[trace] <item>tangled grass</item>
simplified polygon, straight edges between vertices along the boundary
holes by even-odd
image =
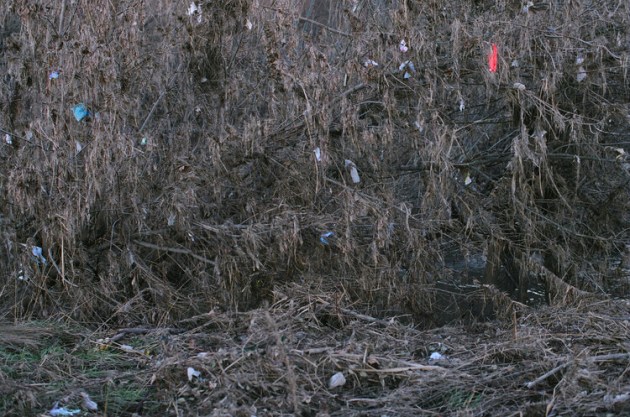
[[[466,286],[482,281],[525,303],[536,284],[554,296],[567,293],[627,295],[628,280],[617,265],[628,239],[628,105],[629,7],[627,3],[554,1],[527,8],[512,2],[416,2],[365,0],[337,2],[246,0],[186,2],[48,2],[5,1],[0,8],[3,83],[0,128],[6,136],[0,148],[1,315],[11,319],[48,318],[112,325],[165,324],[217,308],[243,311],[273,301],[274,288],[320,275],[373,315],[408,314],[429,326],[467,314],[446,313],[445,285],[466,299]],[[488,71],[488,54],[493,43],[499,51],[497,72]],[[77,122],[71,108],[83,102],[91,115]],[[46,264],[31,255],[33,246],[41,247]],[[356,184],[351,175],[352,166],[360,178]],[[332,231],[326,245],[319,237]]]

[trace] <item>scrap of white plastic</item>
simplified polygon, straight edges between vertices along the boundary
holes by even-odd
[[[516,68],[520,67],[518,66],[520,65],[518,60],[516,59],[514,59],[511,63],[511,67]]]
[[[415,72],[415,67],[411,61],[407,60],[407,61],[402,62],[399,67],[399,71],[401,71],[405,69],[405,68],[409,68],[411,70]]]
[[[132,346],[123,344],[119,346],[120,349],[126,352],[133,352],[134,350],[134,348]]]
[[[523,84],[519,82],[515,82],[512,87],[518,90],[522,91],[526,90],[526,86]]]
[[[471,179],[470,174],[467,174],[465,179],[464,182],[464,183],[466,186],[471,184],[472,182],[472,177]]]
[[[460,98],[459,103],[459,111],[462,112],[465,108],[465,104],[463,98]]]
[[[188,381],[192,381],[193,378],[199,378],[201,374],[200,371],[195,370],[193,367],[188,367],[187,370]]]
[[[200,13],[200,9],[194,1],[190,4],[187,14],[190,16],[194,15],[196,13]]]
[[[176,214],[172,213],[170,213],[167,219],[167,224],[170,228],[171,227],[175,224],[176,218]]]
[[[402,39],[399,44],[399,47],[400,51],[404,53],[408,52],[409,49],[405,40],[403,39]]]
[[[196,19],[198,24],[202,22],[202,11],[201,6],[199,3],[198,5],[196,1],[192,1],[190,5],[188,10],[187,13],[189,16],[195,16],[198,18]]]
[[[616,158],[618,160],[623,160],[626,155],[626,153],[624,149],[622,148],[614,148],[614,149],[618,154]]]
[[[578,54],[576,58],[576,65],[580,65],[583,64],[585,59],[584,58],[582,54]]]
[[[403,71],[403,70],[407,69],[414,73],[416,72],[415,66],[412,61],[407,61],[403,62],[399,67],[399,71]],[[411,78],[412,74],[408,71],[405,71],[403,78],[407,79]]]
[[[441,354],[438,352],[433,352],[430,356],[430,360],[436,361],[445,359],[445,356]]]
[[[147,145],[148,139],[145,137],[144,136],[141,140],[141,146],[145,146]]]
[[[580,66],[578,70],[576,78],[578,82],[582,82],[585,78],[586,80],[587,75],[586,71],[583,66]]]
[[[351,176],[353,183],[360,183],[360,178],[356,166],[352,166],[354,167],[351,167]]]
[[[70,416],[81,413],[81,410],[77,409],[68,409],[65,407],[58,407],[58,401],[54,406],[48,413],[49,414],[54,417],[59,416]]]
[[[28,276],[25,274],[23,270],[19,270],[18,273],[17,279],[20,281],[26,281],[28,280]]]
[[[343,374],[342,372],[337,372],[330,378],[329,383],[329,388],[331,389],[337,387],[342,386],[346,383],[346,379]]]
[[[57,71],[52,71],[49,75],[49,79],[51,80],[59,78],[59,72]]]
[[[355,163],[350,160],[345,160],[345,167],[350,170],[350,174],[353,182],[356,184],[361,182],[360,177],[357,169]]]
[[[377,67],[379,64],[375,61],[371,59],[366,59],[364,63],[364,66],[367,68],[373,67]]]
[[[245,25],[247,29],[251,31],[253,27],[253,26],[252,22],[248,19],[246,19],[246,21]]]
[[[90,398],[90,396],[85,392],[81,392],[80,394],[83,399],[83,404],[82,404],[84,408],[90,411],[97,411],[98,409],[98,404]]]
[[[321,161],[321,149],[318,147],[314,149],[314,151],[315,157],[317,161]]]
[[[5,133],[5,142],[9,145],[13,144],[12,143],[12,139],[11,135],[7,133],[6,135]]]

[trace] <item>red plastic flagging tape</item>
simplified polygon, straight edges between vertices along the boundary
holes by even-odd
[[[488,57],[489,72],[493,72],[493,73],[497,71],[498,59],[498,50],[497,45],[493,43],[492,46],[492,50]]]

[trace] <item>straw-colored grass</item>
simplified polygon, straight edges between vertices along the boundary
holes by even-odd
[[[460,320],[508,319],[522,308],[546,304],[558,308],[628,295],[630,281],[621,254],[630,240],[629,195],[630,120],[628,70],[630,52],[629,3],[548,1],[544,3],[350,0],[339,1],[283,0],[69,2],[30,1],[0,4],[0,106],[0,318],[10,321],[46,319],[91,327],[164,326],[211,311],[244,312],[278,301],[273,292],[294,283],[316,291],[328,288],[363,314],[382,319],[396,315],[425,329]],[[482,404],[488,391],[456,390],[432,403]],[[298,376],[284,373],[275,379],[289,381],[289,409],[299,409]],[[72,109],[82,102],[91,114],[77,121]],[[496,73],[488,68],[493,44],[499,53]],[[277,357],[290,369],[291,354],[285,348]],[[325,319],[344,327],[343,314]],[[401,380],[383,378],[383,387]]]

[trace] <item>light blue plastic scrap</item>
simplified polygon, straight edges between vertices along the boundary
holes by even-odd
[[[75,119],[79,122],[81,121],[90,114],[86,106],[82,103],[75,105],[72,109]]]
[[[42,253],[42,248],[38,246],[33,246],[32,249],[32,253],[37,259],[38,264],[40,262],[45,265],[48,263]]]
[[[322,244],[327,245],[329,244],[328,238],[334,236],[334,232],[329,231],[324,233],[320,236],[320,240]]]
[[[49,414],[54,417],[57,416],[72,416],[76,414],[80,414],[82,410],[78,409],[68,409],[65,407],[58,407],[58,403],[56,403],[53,408],[49,411]]]

